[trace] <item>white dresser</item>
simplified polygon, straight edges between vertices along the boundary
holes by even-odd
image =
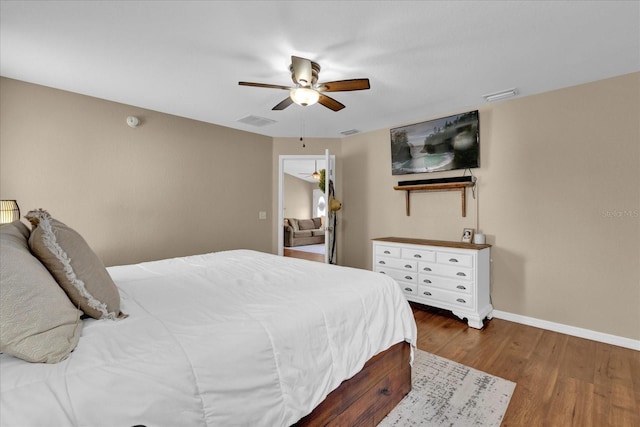
[[[491,319],[493,309],[490,297],[490,245],[480,245],[455,242],[393,237],[373,239],[373,270],[388,275],[399,283],[409,301],[449,310],[462,319],[466,318],[469,326],[481,329],[485,318]]]

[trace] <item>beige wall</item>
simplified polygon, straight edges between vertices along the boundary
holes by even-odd
[[[122,264],[234,248],[248,248],[270,252],[272,243],[273,223],[258,219],[259,211],[272,212],[272,181],[258,178],[271,176],[272,138],[262,136],[3,78],[0,82],[0,197],[17,199],[23,214],[28,210],[41,207],[82,234],[107,265]],[[142,118],[142,125],[135,130],[127,126],[125,120],[130,114]]]
[[[467,218],[461,218],[459,193],[422,193],[411,195],[411,217],[405,216],[404,192],[392,190],[399,180],[433,177],[428,174],[391,176],[389,129],[349,137],[343,140],[341,160],[343,175],[343,264],[371,269],[371,237],[400,236],[452,240],[459,240],[463,227],[480,228],[492,245],[492,297],[494,309],[638,340],[640,333],[640,72],[594,83],[498,103],[480,106],[481,168],[473,170],[478,179],[477,199],[473,199],[469,190]],[[453,175],[457,173],[442,173],[437,176]]]
[[[288,174],[284,174],[284,183],[283,193],[284,199],[283,212],[284,218],[311,218],[313,199],[313,189],[318,186],[299,178],[297,178]]]

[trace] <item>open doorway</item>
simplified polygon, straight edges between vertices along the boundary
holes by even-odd
[[[279,192],[278,251],[279,255],[300,258],[322,262],[326,262],[325,224],[328,205],[327,196],[319,187],[320,173],[326,170],[326,156],[318,155],[292,155],[290,156],[280,156],[279,179]]]
[[[296,232],[289,230],[285,230],[283,256],[305,259],[320,262],[325,262],[325,250],[323,225],[328,204],[324,193],[318,188],[312,188],[312,202],[310,215],[314,221],[320,220],[321,227],[311,233],[316,235],[310,238],[314,241],[292,243],[291,241],[300,239],[292,239],[291,234]],[[287,180],[285,177],[285,200],[296,200],[299,195],[291,194],[292,189],[287,187]],[[284,212],[291,211],[287,206],[291,207],[290,203],[285,203]],[[289,221],[288,216],[285,216],[285,225],[292,226],[292,224],[287,224]],[[317,182],[313,182],[311,187],[317,187]],[[316,234],[323,233],[318,237]],[[309,194],[302,193],[306,196]]]

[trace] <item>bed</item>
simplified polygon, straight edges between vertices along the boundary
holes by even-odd
[[[0,354],[0,425],[5,426],[263,426],[376,424],[410,389],[410,361],[417,331],[410,307],[396,283],[388,277],[368,271],[276,256],[249,250],[234,250],[107,268],[119,291],[122,316],[116,320],[83,318],[81,335],[73,352],[59,363],[30,363],[7,354]]]

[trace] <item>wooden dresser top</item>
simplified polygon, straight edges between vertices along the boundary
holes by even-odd
[[[413,238],[393,237],[383,237],[371,239],[377,241],[398,243],[405,244],[410,244],[434,246],[458,248],[461,249],[468,249],[479,250],[492,247],[490,244],[476,244],[452,241],[434,240]]]

